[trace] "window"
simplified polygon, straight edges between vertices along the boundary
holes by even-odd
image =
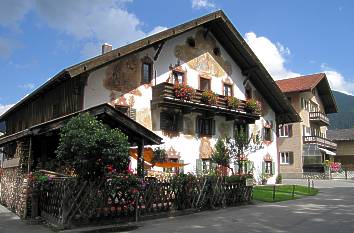
[[[208,135],[210,136],[215,134],[215,120],[211,119],[213,118],[208,118],[198,117],[196,119],[196,133],[202,135]]]
[[[287,97],[288,100],[291,104],[292,98],[291,97]]]
[[[302,109],[309,110],[309,101],[303,98],[301,98],[301,105]]]
[[[199,89],[204,91],[205,90],[211,90],[211,80],[207,78],[201,77],[200,78],[200,85]]]
[[[263,140],[266,141],[272,141],[272,132],[271,128],[264,127],[263,130]]]
[[[143,72],[142,83],[150,83],[152,79],[152,64],[150,63],[143,63]]]
[[[178,83],[183,84],[181,83],[185,83],[185,74],[183,72],[175,71],[174,69],[173,74],[173,79],[175,80],[173,80],[175,84]]]
[[[211,169],[211,163],[210,159],[202,159],[202,170],[204,174],[209,173],[209,172]]]
[[[224,88],[223,92],[224,96],[233,96],[232,87],[232,85],[228,84],[224,84]]]
[[[169,111],[162,111],[160,114],[160,129],[162,130],[178,132],[183,131],[183,115],[180,113],[173,112]]]
[[[292,160],[293,152],[280,152],[280,164],[284,164],[288,165],[292,164]]]
[[[248,124],[236,123],[235,121],[234,126],[234,131],[233,129],[234,137],[235,137],[243,131],[246,135],[247,140],[249,137],[249,126]]]
[[[265,166],[264,173],[267,174],[273,174],[273,171],[272,166],[273,168],[272,163],[272,161],[265,161]]]
[[[289,125],[283,125],[279,127],[279,137],[291,137],[292,135],[292,126],[291,124]]]

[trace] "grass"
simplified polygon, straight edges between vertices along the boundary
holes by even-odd
[[[266,202],[276,202],[296,199],[301,197],[302,196],[312,196],[317,194],[318,193],[318,189],[313,188],[309,188],[305,186],[295,185],[277,185],[275,187],[275,198],[273,201],[273,187],[275,186],[255,186],[253,189],[253,199],[256,200]],[[294,186],[294,193],[294,197],[293,194],[293,186]]]

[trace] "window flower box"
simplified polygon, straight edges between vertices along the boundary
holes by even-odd
[[[195,94],[195,90],[191,87],[185,84],[182,84],[176,83],[173,88],[175,97],[182,100],[192,100]]]
[[[251,98],[253,99],[250,99],[246,100],[245,107],[245,111],[249,113],[255,114],[259,114],[261,111],[261,106],[260,102],[255,99]]]
[[[216,105],[217,103],[217,96],[214,92],[209,90],[205,90],[205,92],[204,90],[201,96],[201,102],[209,105]]]
[[[226,104],[229,109],[235,109],[235,110],[239,107],[240,101],[240,100],[235,97],[231,96],[226,96],[225,98]]]

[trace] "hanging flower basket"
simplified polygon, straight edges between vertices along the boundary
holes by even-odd
[[[261,106],[260,102],[255,99],[251,98],[253,99],[248,99],[245,104],[245,111],[249,113],[256,114],[260,114],[261,110]]]
[[[204,90],[206,91],[203,91],[201,98],[201,102],[207,104],[212,105],[216,105],[217,103],[217,96],[214,92],[209,90]]]
[[[177,83],[176,85],[175,83],[173,90],[174,90],[174,94],[176,98],[184,100],[192,100],[195,94],[195,90],[191,87],[185,84],[181,84]]]
[[[235,109],[235,110],[239,107],[240,101],[240,100],[235,97],[231,96],[226,96],[225,98],[226,104],[229,109]]]

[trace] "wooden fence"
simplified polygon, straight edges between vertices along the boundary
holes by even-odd
[[[200,210],[225,207],[230,206],[234,206],[251,200],[252,187],[245,186],[245,180],[229,182],[223,178],[213,178],[201,177],[178,182],[167,180],[146,179],[142,181],[138,188],[128,188],[124,185],[116,184],[112,187],[112,185],[107,185],[107,181],[100,180],[88,182],[89,181],[80,182],[75,179],[56,179],[38,184],[34,188],[33,192],[35,197],[38,197],[38,212],[45,220],[60,226],[76,225],[85,224],[89,222],[114,219],[124,221],[138,220],[142,216],[148,216],[171,211],[182,210]]]

